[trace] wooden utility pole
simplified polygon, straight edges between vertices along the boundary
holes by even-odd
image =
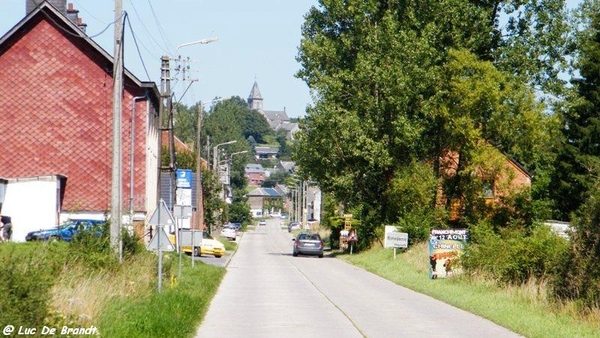
[[[119,251],[120,235],[122,219],[122,177],[123,173],[122,160],[122,107],[123,85],[123,39],[122,0],[115,0],[115,24],[114,47],[113,80],[113,122],[112,155],[112,171],[110,235],[111,245],[117,252]]]
[[[202,183],[202,164],[201,151],[202,147],[201,136],[201,129],[203,110],[201,102],[198,106],[197,129],[197,138],[196,179],[196,215],[194,225],[194,229],[199,230],[203,230],[204,218],[203,198]]]

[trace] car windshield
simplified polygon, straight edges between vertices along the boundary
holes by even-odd
[[[301,234],[298,236],[298,240],[314,240],[319,241],[321,240],[319,235],[317,234]]]

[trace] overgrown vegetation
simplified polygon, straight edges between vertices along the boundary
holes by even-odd
[[[566,11],[562,0],[507,2],[428,1],[416,3],[366,1],[350,3],[336,0],[320,2],[306,15],[298,58],[301,68],[297,75],[315,92],[316,102],[307,110],[293,155],[304,179],[316,180],[329,200],[323,208],[323,225],[331,229],[334,243],[342,226],[339,216],[353,214],[361,251],[380,243],[385,225],[394,225],[409,235],[411,246],[427,239],[430,228],[469,228],[471,239],[464,261],[466,275],[483,275],[500,286],[518,286],[538,282],[552,290],[545,294],[551,303],[574,302],[580,314],[597,311],[600,300],[600,269],[596,257],[600,256],[597,180],[600,175],[599,121],[600,1],[584,0],[575,12]],[[570,242],[560,238],[540,224],[549,219],[571,220],[573,231]],[[517,184],[506,163],[531,176]],[[571,84],[558,74],[571,75]]]
[[[0,322],[31,327],[60,327],[64,325],[72,327],[95,326],[103,337],[178,337],[191,336],[197,326],[224,274],[224,269],[199,264],[192,270],[189,258],[185,260],[181,278],[176,278],[177,257],[173,254],[165,254],[163,258],[163,292],[157,293],[157,282],[158,268],[156,255],[145,250],[136,237],[123,232],[123,262],[119,264],[119,259],[110,245],[107,231],[100,237],[92,231],[78,234],[71,243],[59,242],[9,243],[0,245],[0,291],[3,295],[0,299]],[[165,316],[165,312],[173,315]]]

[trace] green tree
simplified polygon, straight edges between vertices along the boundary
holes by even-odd
[[[408,4],[397,1],[355,1],[323,0],[307,14],[298,59],[302,66],[298,74],[309,86],[317,99],[301,123],[301,131],[294,155],[302,170],[302,176],[318,181],[323,189],[348,206],[358,206],[366,228],[363,235],[372,236],[379,224],[395,222],[398,216],[391,206],[389,188],[397,172],[413,163],[436,160],[444,149],[460,151],[463,168],[472,168],[473,159],[480,157],[485,149],[479,147],[481,141],[489,141],[507,153],[515,152],[541,167],[545,162],[537,154],[544,146],[538,146],[534,133],[543,133],[548,123],[541,114],[543,107],[536,103],[535,94],[525,83],[536,83],[537,75],[546,72],[545,62],[517,73],[501,60],[513,45],[507,41],[530,33],[516,29],[508,39],[503,41],[498,19],[505,9],[517,16],[519,11],[528,11],[532,18],[551,14],[561,9],[553,6],[537,7],[530,3],[506,4],[502,2],[426,1]],[[548,64],[556,65],[561,59],[553,54],[545,55],[541,44],[553,44],[557,49],[562,46],[558,37],[550,42],[549,35],[546,39],[531,39],[519,48],[548,57]],[[549,23],[540,19],[533,35],[540,37]],[[461,184],[455,194],[462,195],[471,187],[467,184]],[[458,178],[469,179],[467,171]],[[533,24],[525,20],[519,24]]]
[[[553,195],[557,202],[560,218],[568,220],[570,214],[578,209],[586,199],[590,190],[595,189],[594,182],[600,171],[600,145],[598,141],[600,137],[600,119],[598,115],[600,108],[600,18],[598,1],[590,1],[585,3],[580,10],[581,21],[576,22],[584,29],[577,34],[578,57],[575,65],[581,77],[574,80],[575,93],[572,99],[572,104],[563,111],[563,119],[562,130],[564,143],[556,162],[557,169],[553,178]]]
[[[180,140],[186,144],[191,145],[195,145],[196,141],[197,129],[197,121],[199,114],[198,104],[188,108],[185,104],[177,104],[174,109],[174,133]]]

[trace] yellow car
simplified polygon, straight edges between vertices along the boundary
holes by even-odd
[[[212,255],[217,258],[222,257],[225,253],[225,247],[222,243],[215,239],[206,232],[203,232],[203,238],[200,247],[194,247],[194,256],[208,255]],[[191,246],[182,246],[181,248],[183,253],[191,254],[192,250]],[[174,233],[169,235],[169,239],[172,244],[176,242]]]

